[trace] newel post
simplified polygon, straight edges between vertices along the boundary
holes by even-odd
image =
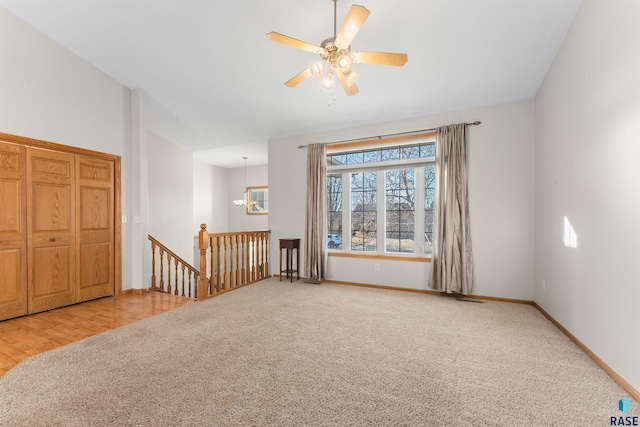
[[[206,229],[206,224],[200,224],[201,229],[199,232],[199,236],[198,241],[200,253],[200,270],[199,279],[197,285],[197,300],[203,300],[207,299],[208,293],[208,283],[206,275],[206,252],[209,246],[209,238],[208,233]]]

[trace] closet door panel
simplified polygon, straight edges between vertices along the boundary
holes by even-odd
[[[3,245],[4,247],[0,249],[0,277],[2,277],[2,283],[0,286],[0,320],[1,320],[26,314],[27,303],[26,294],[26,281],[23,280],[23,273],[22,269],[24,262],[22,255],[23,251],[19,248],[7,248],[8,245]]]
[[[26,218],[25,150],[22,146],[0,142],[0,289],[0,320],[11,318],[27,314],[27,268],[26,255],[27,251],[26,240],[27,231]]]
[[[27,169],[28,191],[27,196],[29,265],[28,288],[29,314],[75,303],[76,268],[75,179],[75,156],[68,154],[29,147],[27,151]]]
[[[42,300],[46,298],[52,302],[42,309],[58,307],[67,304],[67,294],[72,290],[70,285],[73,283],[72,276],[72,272],[69,267],[72,263],[72,251],[70,245],[66,244],[62,244],[58,242],[55,246],[46,247],[42,246],[34,248],[32,261],[34,265],[39,267],[32,270],[32,280],[35,284],[32,291],[31,298],[43,304]]]
[[[115,295],[114,264],[114,162],[110,161],[81,156],[77,156],[76,160],[77,180],[77,237],[79,258],[77,275],[78,281],[76,292],[76,302]]]

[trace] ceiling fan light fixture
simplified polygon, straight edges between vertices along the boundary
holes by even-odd
[[[352,5],[344,20],[339,32],[337,30],[337,0],[332,0],[334,4],[333,23],[333,36],[324,40],[319,46],[275,32],[271,32],[266,35],[269,40],[287,45],[319,55],[322,61],[312,63],[284,84],[288,87],[294,87],[311,76],[320,78],[321,87],[327,90],[334,89],[336,77],[349,97],[360,93],[355,81],[358,75],[351,70],[354,62],[360,63],[396,66],[403,66],[407,61],[407,54],[403,53],[373,52],[351,52],[351,44],[370,14],[370,11],[363,6],[357,5]]]
[[[321,87],[326,90],[332,90],[334,87],[335,81],[335,77],[333,72],[332,71],[328,71],[323,77],[320,82]]]
[[[320,61],[315,61],[310,64],[309,69],[313,77],[318,78],[321,76],[325,68],[325,63]]]
[[[338,70],[344,73],[348,73],[351,71],[353,62],[353,58],[351,56],[348,52],[344,52],[339,56],[337,61],[336,62],[336,63]]]

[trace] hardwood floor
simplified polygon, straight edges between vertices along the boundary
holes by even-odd
[[[118,297],[110,297],[9,320],[0,321],[0,376],[2,376],[24,359],[91,336],[194,302],[195,301],[191,299],[154,292],[138,295],[131,294]]]

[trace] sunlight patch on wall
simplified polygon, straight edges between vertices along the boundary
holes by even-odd
[[[566,247],[577,248],[577,235],[570,222],[566,216],[564,218],[564,244]]]

